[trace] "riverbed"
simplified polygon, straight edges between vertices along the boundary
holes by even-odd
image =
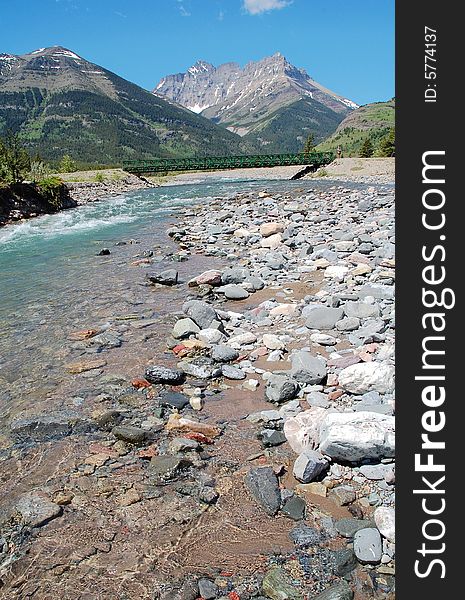
[[[157,404],[158,388],[144,389],[144,369],[151,364],[173,367],[177,360],[166,344],[185,300],[202,292],[187,286],[188,281],[202,272],[247,262],[247,248],[242,256],[233,256],[226,243],[224,251],[205,251],[217,238],[198,234],[194,205],[201,204],[204,229],[208,231],[210,204],[215,215],[230,206],[243,221],[249,199],[279,197],[284,204],[302,200],[311,213],[312,201],[345,197],[351,202],[392,195],[392,184],[373,189],[364,184],[330,181],[210,181],[145,189],[7,227],[0,231],[0,400],[2,475],[7,501],[0,512],[6,533],[2,561],[4,586],[0,598],[93,598],[98,599],[171,597],[170,581],[179,587],[202,575],[225,585],[221,595],[233,592],[245,598],[260,594],[260,574],[273,564],[302,569],[314,592],[322,590],[335,579],[325,561],[342,546],[337,538],[320,552],[312,568],[296,564],[289,533],[296,523],[282,514],[270,519],[246,492],[242,481],[249,465],[273,465],[285,487],[291,483],[293,453],[287,445],[264,449],[247,415],[272,408],[262,391],[244,391],[239,382],[223,380],[206,386],[197,380],[173,391],[188,393],[198,386],[205,391],[203,411],[184,410],[188,417],[223,429],[220,438],[194,455],[191,476],[160,485],[147,478],[147,459],[170,452],[162,432],[167,416]],[[266,301],[303,304],[305,295],[318,294],[325,286],[321,271],[302,271],[302,281],[290,279],[282,268],[278,278],[244,300],[221,303],[222,309],[246,313]],[[15,507],[31,494],[44,499],[44,510],[53,511],[38,527],[15,520]],[[314,525],[329,514],[333,520],[352,517],[347,508],[309,494],[307,524]],[[140,445],[115,440],[112,427],[123,421],[150,431],[153,438]],[[168,269],[178,270],[178,286],[151,285],[146,275]],[[181,222],[185,240],[167,236],[167,231]],[[264,355],[255,364],[263,370],[283,366],[283,360],[266,364]],[[364,573],[357,574],[357,598],[363,598]],[[199,500],[206,489],[219,494],[219,500]],[[179,592],[179,598],[196,598],[199,592]],[[276,331],[276,324],[268,324],[260,333]],[[295,340],[288,351],[301,347],[303,341]],[[277,213],[270,199],[271,220]]]

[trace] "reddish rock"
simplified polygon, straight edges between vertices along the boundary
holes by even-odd
[[[209,445],[214,443],[212,439],[200,433],[194,432],[188,432],[182,436],[188,439],[194,440],[202,444],[207,444]]]
[[[340,368],[345,368],[354,364],[361,362],[360,356],[356,355],[346,355],[348,356],[343,356],[339,358],[330,359],[327,364],[331,367],[332,366]]]
[[[335,400],[342,396],[344,394],[343,390],[339,389],[329,393],[328,396],[329,400]]]
[[[158,454],[158,449],[156,445],[151,445],[146,448],[139,450],[138,454],[139,458],[147,459],[151,459],[153,456],[157,456]]]
[[[136,378],[132,380],[132,386],[136,388],[137,389],[141,389],[150,387],[151,385],[148,381],[142,378]]]

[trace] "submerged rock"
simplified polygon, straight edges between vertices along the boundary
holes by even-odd
[[[271,467],[259,467],[248,472],[245,478],[245,482],[246,486],[254,498],[262,507],[268,515],[272,516],[277,513],[281,505],[281,496],[278,479]]]
[[[151,366],[146,369],[145,374],[145,379],[151,383],[156,384],[160,384],[165,383],[175,385],[183,382],[185,377],[184,373],[182,371],[168,368],[161,366]]]
[[[262,587],[262,591],[264,595],[272,600],[303,600],[303,595],[291,582],[289,577],[283,569],[279,567],[272,567],[266,574],[263,580]]]

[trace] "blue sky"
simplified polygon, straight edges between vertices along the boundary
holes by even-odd
[[[184,71],[200,58],[216,65],[232,61],[242,64],[279,52],[297,67],[303,67],[317,81],[336,92],[361,104],[391,98],[394,94],[394,0],[242,0],[20,0],[1,0],[0,17],[0,52],[23,54],[41,47],[60,45],[70,48],[82,56],[148,89],[152,89],[163,75]]]

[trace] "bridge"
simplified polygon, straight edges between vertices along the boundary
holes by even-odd
[[[312,170],[328,164],[336,158],[332,152],[310,152],[308,153],[280,154],[246,155],[215,157],[177,158],[173,159],[167,158],[161,158],[123,162],[123,169],[127,172],[138,175],[182,171],[203,171],[282,166],[305,165],[312,167]]]

